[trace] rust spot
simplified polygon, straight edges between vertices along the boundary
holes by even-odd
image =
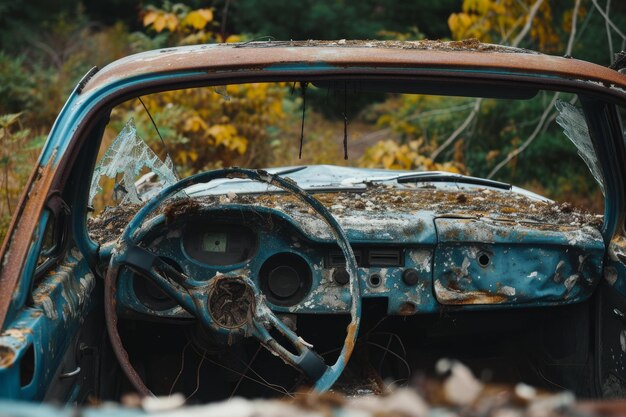
[[[451,229],[444,231],[443,235],[446,240],[453,241],[459,240],[461,235],[461,228],[453,228],[455,229]]]
[[[416,308],[415,304],[411,302],[406,302],[401,305],[399,310],[399,314],[403,316],[413,315],[415,314],[417,309]]]
[[[357,324],[355,322],[351,322],[347,327],[347,334],[345,343],[346,349],[346,355],[345,359],[346,363],[347,363],[354,349],[354,343],[356,339]]]
[[[0,367],[7,368],[13,365],[13,364],[15,360],[15,351],[12,349],[8,347],[4,346],[0,346]]]
[[[6,336],[11,337],[17,340],[22,343],[26,341],[26,334],[32,334],[32,330],[28,328],[20,329],[15,328],[11,329],[8,329],[3,332],[0,336]]]
[[[31,244],[32,239],[48,194],[53,179],[56,172],[53,162],[56,158],[56,149],[51,156],[48,165],[37,168],[32,174],[19,202],[20,211],[16,213],[6,235],[0,254],[0,289],[0,328],[4,322],[13,295]]]
[[[132,59],[118,61],[99,71],[85,84],[83,95],[121,79],[147,74],[188,71],[202,71],[209,77],[219,71],[235,70],[256,73],[277,63],[286,65],[324,62],[330,66],[341,68],[359,67],[446,68],[452,69],[463,68],[503,69],[512,72],[525,71],[580,80],[594,80],[626,89],[626,82],[621,74],[608,68],[578,60],[544,55],[521,49],[481,43],[474,39],[462,41],[445,42],[429,40],[404,42],[398,41],[348,41],[340,43],[336,41],[266,42],[253,42],[245,44],[219,44],[213,48],[204,48],[200,46],[181,48],[163,53],[156,51],[141,54]],[[415,49],[423,52],[415,54]],[[515,58],[510,57],[512,53],[516,54]]]
[[[498,304],[504,303],[508,301],[508,297],[502,294],[498,294],[482,291],[460,291],[455,289],[444,287],[439,281],[435,281],[434,287],[437,300],[441,303],[447,305],[465,305]]]

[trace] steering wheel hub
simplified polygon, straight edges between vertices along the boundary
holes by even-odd
[[[255,296],[254,291],[243,279],[236,277],[220,277],[215,279],[215,282],[209,293],[208,308],[215,324],[227,329],[236,329],[252,321],[254,315],[255,303]]]

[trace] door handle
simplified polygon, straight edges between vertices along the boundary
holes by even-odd
[[[79,374],[81,370],[80,366],[77,366],[75,370],[69,372],[63,373],[59,376],[59,379],[63,379],[70,378]]]

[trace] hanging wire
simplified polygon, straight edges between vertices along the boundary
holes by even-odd
[[[261,349],[261,345],[259,345],[256,351],[251,359],[247,364],[236,385],[232,391],[230,397],[228,398],[232,398],[235,394],[240,385],[245,377],[252,364],[258,355]]]
[[[189,400],[192,397],[198,392],[200,385],[200,372],[206,356],[206,350],[203,350],[202,358],[201,359],[197,368],[196,375],[196,386],[194,390],[190,395],[185,398],[185,401]]]
[[[191,342],[189,341],[188,341],[183,348],[181,358],[181,364],[180,369],[169,391],[169,395],[172,395],[172,393],[182,374],[184,369],[185,355],[186,350],[189,346]]]
[[[347,143],[348,137],[348,127],[347,104],[347,82],[344,82],[344,114],[343,112],[344,120],[344,137],[343,141],[344,153],[344,160],[348,160],[348,147]]]
[[[293,397],[293,395],[285,388],[279,385],[270,383],[264,378],[251,368],[249,368],[249,372],[253,373],[259,380],[249,376],[231,367],[225,365],[217,361],[210,359],[210,357],[206,356],[206,349],[201,352],[191,343],[190,345],[194,352],[198,355],[202,354],[206,361],[223,369],[233,373],[253,382],[289,397]],[[246,364],[244,360],[239,359],[244,365]]]
[[[299,159],[302,159],[302,154],[304,135],[304,127],[306,107],[306,91],[308,84],[307,82],[301,82],[300,84],[303,103],[302,106],[302,113],[301,132],[299,152]]]
[[[138,96],[137,98],[140,102],[144,108],[148,115],[155,129],[167,155],[172,162],[172,166],[175,174],[180,180],[180,176],[177,170],[170,153],[168,148],[159,130],[157,125],[145,103],[144,102],[141,97]]]

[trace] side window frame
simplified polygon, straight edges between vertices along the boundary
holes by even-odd
[[[41,219],[42,223],[38,226],[40,231],[37,241],[33,241],[33,253],[29,254],[29,263],[32,265],[31,256],[34,261],[34,265],[30,267],[25,269],[26,274],[31,274],[31,279],[29,284],[28,299],[28,304],[32,304],[32,292],[41,282],[49,270],[55,266],[63,256],[67,248],[69,217],[70,211],[69,207],[57,192],[52,194],[49,198],[44,209],[47,215],[43,214]]]

